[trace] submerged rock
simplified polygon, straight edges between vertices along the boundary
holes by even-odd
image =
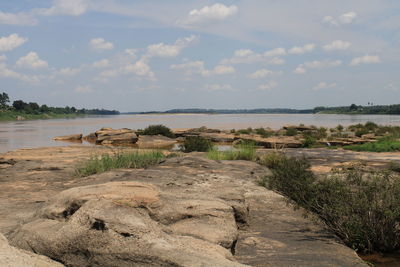
[[[54,137],[53,140],[60,141],[77,141],[82,140],[82,134],[71,134],[73,135],[60,136]]]

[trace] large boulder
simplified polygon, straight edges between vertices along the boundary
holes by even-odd
[[[96,143],[105,145],[124,144],[135,144],[138,140],[138,138],[136,134],[133,130],[125,128],[119,129],[106,128],[102,128],[102,129],[96,132],[95,133],[97,140],[96,138]]]
[[[13,244],[21,248],[34,251],[58,260],[69,266],[226,266],[245,266],[234,261],[230,249],[238,238],[238,228],[236,224],[233,208],[222,200],[208,197],[201,199],[161,192],[156,186],[147,183],[131,182],[112,182],[104,184],[87,186],[74,188],[64,191],[49,201],[49,204],[39,211],[35,220],[23,226],[12,236]]]
[[[6,238],[0,233],[0,266],[5,267],[60,267],[65,266],[48,258],[44,256],[39,255],[10,246]]]

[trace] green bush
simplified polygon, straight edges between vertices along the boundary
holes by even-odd
[[[118,153],[111,155],[106,154],[99,156],[95,156],[91,157],[88,161],[84,162],[83,165],[76,169],[76,175],[81,177],[88,176],[93,174],[105,172],[112,169],[123,168],[145,168],[151,165],[157,164],[165,157],[163,153],[159,151],[148,151],[144,152],[138,151],[137,152],[127,153]]]
[[[300,159],[283,157],[269,166],[272,171],[272,175],[265,177],[261,184],[286,196],[293,202],[309,211],[314,213],[336,234],[350,247],[359,252],[391,252],[400,250],[400,232],[398,228],[400,221],[400,177],[387,172],[373,173],[366,173],[359,168],[319,179],[309,170],[310,164],[305,158]]]
[[[187,137],[184,142],[182,146],[181,144],[181,149],[182,151],[187,153],[195,151],[202,152],[206,152],[212,149],[213,145],[211,141],[207,139],[203,138],[199,136],[194,136],[192,137]]]
[[[296,136],[298,134],[298,130],[294,128],[288,128],[285,133],[286,136]]]
[[[163,125],[150,125],[141,132],[142,135],[162,135],[171,138],[175,138],[175,136],[172,132],[171,129]]]
[[[273,135],[273,132],[265,130],[264,128],[256,128],[255,131],[255,133],[263,137],[263,138],[267,138]]]
[[[316,145],[317,143],[317,139],[314,137],[310,135],[304,135],[303,147],[306,148],[310,148]]]
[[[241,134],[251,134],[253,131],[254,130],[250,127],[246,129],[240,129],[236,131],[236,133]]]

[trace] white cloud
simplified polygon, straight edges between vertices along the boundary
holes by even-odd
[[[5,13],[0,11],[0,24],[14,25],[25,26],[33,26],[37,24],[38,22],[35,18],[28,14],[24,13]]]
[[[268,64],[277,65],[281,65],[285,63],[286,62],[282,59],[277,57],[270,59],[271,55],[272,56],[284,55],[287,52],[282,48],[278,48],[266,52],[263,54],[259,54],[249,49],[242,49],[234,51],[234,55],[232,58],[226,59],[222,59],[219,64],[250,64],[258,62],[264,62]]]
[[[208,84],[205,86],[206,90],[213,91],[232,91],[233,89],[231,85],[227,84]]]
[[[185,75],[191,75],[195,73],[199,74],[205,77],[207,76],[216,75],[223,75],[235,73],[235,69],[233,66],[227,65],[219,65],[215,66],[212,70],[207,70],[204,65],[204,61],[190,61],[180,64],[172,65],[171,64],[170,69],[179,70],[183,70],[185,71]]]
[[[217,3],[211,6],[205,6],[200,9],[195,9],[191,10],[186,18],[180,20],[179,19],[177,23],[183,26],[189,27],[203,24],[214,23],[218,21],[222,21],[234,15],[238,12],[238,7],[234,5],[229,6],[225,6],[224,4]]]
[[[267,83],[263,84],[258,87],[259,90],[265,91],[269,91],[278,86],[278,83],[274,81],[270,81]]]
[[[254,52],[252,50],[248,49],[238,49],[240,50],[235,50],[234,52],[234,56],[237,57],[247,57],[254,54]]]
[[[19,35],[14,33],[6,37],[1,37],[0,40],[0,51],[10,51],[22,45],[23,44],[27,41],[27,38],[20,37]]]
[[[209,71],[209,75],[222,75],[235,73],[235,68],[231,66],[225,65],[216,65],[213,70]],[[204,73],[203,76],[206,76]]]
[[[322,20],[323,23],[326,24],[333,26],[338,26],[348,24],[352,24],[356,18],[357,16],[358,15],[354,12],[348,12],[341,15],[337,18],[335,18],[332,16],[325,16]]]
[[[105,39],[101,38],[95,38],[91,40],[90,41],[90,47],[95,51],[99,52],[107,50],[111,50],[115,48],[114,47],[113,43],[109,42],[106,42]]]
[[[301,47],[296,46],[290,49],[289,52],[291,54],[304,54],[310,52],[314,50],[316,46],[315,44],[308,44]]]
[[[73,90],[77,93],[89,93],[93,91],[93,90],[89,85],[83,86],[80,85],[78,86]]]
[[[35,52],[29,52],[27,55],[22,57],[17,60],[16,64],[18,67],[35,69],[48,67],[48,63],[45,61],[39,58],[38,54]]]
[[[194,35],[191,35],[191,36],[183,38],[178,39],[173,45],[169,45],[162,43],[150,45],[147,48],[147,55],[153,57],[174,57],[178,55],[181,51],[182,50],[197,41],[198,37]]]
[[[336,67],[342,65],[342,61],[338,60],[326,60],[322,61],[316,61],[306,62],[302,64],[301,64],[292,72],[295,74],[305,74],[307,71],[307,69],[319,69],[332,67]]]
[[[257,71],[247,76],[250,78],[255,79],[263,78],[269,75],[280,74],[283,72],[274,72],[270,70],[264,68],[264,69],[257,70]]]
[[[3,61],[7,60],[7,59],[6,55],[0,55],[0,62]]]
[[[293,72],[295,74],[304,74],[308,71],[307,70],[304,66],[305,65],[301,65],[297,67]]]
[[[134,58],[136,58],[136,53],[139,51],[136,49],[125,49],[125,51],[123,51],[131,57]]]
[[[124,74],[127,74],[132,73],[138,76],[145,77],[146,77],[152,80],[155,79],[155,76],[150,67],[148,63],[148,59],[147,57],[143,57],[137,61],[133,64],[128,64],[124,69]]]
[[[81,70],[81,68],[63,68],[59,70],[58,69],[57,74],[64,76],[74,76],[80,72]]]
[[[19,73],[12,70],[8,68],[6,64],[0,62],[0,77],[7,78],[15,79],[30,83],[31,84],[36,84],[40,82],[39,78],[36,76],[30,76]]]
[[[351,43],[346,41],[338,40],[336,40],[331,43],[324,46],[323,47],[324,50],[326,51],[343,50],[347,50],[351,45]]]
[[[313,87],[312,90],[317,91],[322,89],[326,89],[333,88],[337,86],[337,84],[335,83],[320,82],[320,83]]]
[[[308,68],[314,69],[318,69],[330,67],[336,67],[341,65],[342,63],[342,61],[338,60],[326,60],[324,61],[313,61],[304,63],[304,66]]]
[[[265,52],[264,55],[264,56],[269,57],[283,56],[286,55],[286,50],[283,48],[276,48]]]
[[[354,12],[350,12],[342,14],[339,18],[339,22],[342,24],[349,24],[353,23],[353,22],[357,16],[358,15]]]
[[[78,16],[83,14],[87,11],[89,4],[89,0],[54,0],[53,5],[49,8],[36,9],[35,12],[36,14],[45,16],[60,15],[65,15]]]
[[[354,58],[350,63],[351,66],[355,66],[363,64],[376,64],[381,62],[381,60],[379,56],[368,55],[364,55],[366,56],[358,57]]]
[[[274,58],[267,62],[268,64],[275,65],[281,65],[285,64],[285,60],[280,58],[274,57],[276,58]]]
[[[104,59],[97,61],[92,64],[93,67],[98,68],[104,68],[108,66],[109,64],[109,60],[105,59]]]

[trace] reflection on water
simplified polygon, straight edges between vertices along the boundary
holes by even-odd
[[[269,127],[275,129],[279,128],[286,124],[300,124],[333,127],[339,124],[347,125],[372,121],[379,124],[390,125],[400,125],[400,115],[331,115],[309,114],[228,114],[218,115],[196,114],[186,114],[182,115],[133,115],[101,116],[82,118],[26,121],[4,122],[0,122],[0,153],[21,148],[30,148],[44,146],[51,146],[70,145],[67,143],[54,142],[52,138],[56,136],[80,133],[85,135],[104,127],[140,129],[152,124],[163,124],[171,128],[191,128],[205,126],[210,128],[231,129],[237,129],[251,127]]]

